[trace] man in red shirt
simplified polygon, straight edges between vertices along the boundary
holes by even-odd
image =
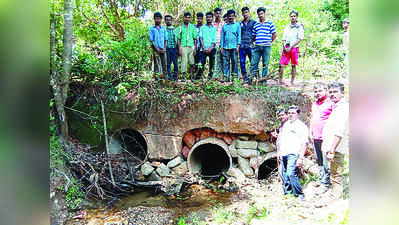
[[[328,98],[327,93],[327,88],[326,84],[318,82],[314,86],[314,96],[316,101],[312,105],[312,109],[310,127],[310,137],[313,143],[317,163],[319,167],[319,181],[314,186],[320,186],[322,179],[328,168],[323,167],[323,157],[321,149],[322,143],[323,142],[322,135],[323,129],[333,109],[334,103]]]

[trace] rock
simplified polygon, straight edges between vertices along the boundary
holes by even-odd
[[[249,161],[248,159],[243,158],[239,156],[238,158],[238,162],[240,170],[242,171],[245,176],[251,176],[253,175],[253,171],[250,166]]]
[[[161,177],[154,171],[153,171],[148,178],[148,181],[161,181]]]
[[[180,164],[183,160],[179,155],[177,158],[176,156],[176,158],[172,160],[167,163],[167,167],[171,168],[175,167]]]
[[[187,158],[190,151],[190,149],[186,146],[184,146],[181,151],[181,152],[185,159],[186,158]]]
[[[112,154],[117,154],[122,153],[122,148],[121,143],[118,139],[114,138],[111,138],[109,142],[109,152]]]
[[[168,178],[164,178],[163,181],[163,183],[161,189],[164,192],[168,195],[173,195],[179,193],[180,193],[181,188],[183,184],[183,179]]]
[[[251,157],[249,161],[250,167],[251,167],[256,171],[257,171],[260,165],[261,159],[260,157]]]
[[[238,157],[238,155],[237,150],[233,144],[229,146],[229,152],[231,156],[232,157]]]
[[[233,140],[230,136],[230,135],[225,134],[224,136],[223,134],[223,142],[224,140],[226,144],[230,145]]]
[[[227,175],[231,177],[228,178],[228,180],[230,180],[234,183],[239,187],[241,187],[244,183],[246,178],[245,177],[245,176],[240,169],[236,168],[231,168],[231,169],[227,171]]]
[[[141,167],[141,173],[145,176],[149,175],[150,174],[154,171],[154,169],[149,162],[144,163]]]
[[[161,165],[157,168],[156,172],[162,177],[171,175],[170,174],[170,170],[165,164],[161,163]]]
[[[270,137],[269,133],[268,135],[263,129],[261,132],[262,133],[260,133],[255,136],[255,140],[264,142],[268,140]]]
[[[249,136],[244,136],[242,135],[238,137],[240,140],[248,141],[249,140]]]
[[[187,145],[190,150],[195,143],[196,141],[196,136],[193,134],[195,133],[193,133],[189,131],[190,132],[188,132],[185,134],[183,139],[186,144]]]
[[[257,157],[259,155],[259,151],[255,149],[239,149],[241,148],[237,149],[237,151],[238,155],[244,158]]]
[[[172,171],[176,172],[178,176],[184,176],[187,172],[188,171],[187,162],[183,161],[181,164],[173,168]]]
[[[216,134],[215,130],[207,128],[203,128],[205,129],[202,129],[200,136],[200,140],[210,137],[215,137],[216,135]]]
[[[154,167],[159,167],[161,163],[162,162],[154,161],[150,163],[152,164],[151,165]]]
[[[142,170],[136,170],[135,174],[134,178],[135,176],[135,180],[140,181],[144,181],[145,179],[145,178],[142,172],[140,171]]]
[[[146,139],[147,139],[149,158],[151,160],[159,160],[157,161],[173,159],[174,158],[180,154],[179,150],[181,149],[182,142],[181,137],[169,136],[156,135],[150,134],[145,134]]]
[[[262,153],[266,153],[274,151],[276,151],[276,146],[273,144],[266,142],[259,142],[258,145],[258,150]]]
[[[255,141],[241,141],[237,139],[233,141],[232,144],[234,144],[237,149],[257,149],[258,143]]]

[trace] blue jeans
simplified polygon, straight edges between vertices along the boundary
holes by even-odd
[[[223,49],[223,71],[225,80],[229,81],[231,77],[234,78],[238,78],[238,65],[237,61],[238,61],[236,52],[236,49]],[[230,65],[232,69],[231,74],[233,76],[230,76]]]
[[[298,157],[298,155],[292,154],[287,154],[289,155],[282,156],[282,173],[284,185],[284,194],[293,194],[296,196],[303,195],[302,187],[296,172],[296,164]]]
[[[245,81],[249,80],[248,79],[246,75],[247,75],[246,66],[246,56],[248,56],[250,62],[251,62],[252,52],[251,48],[246,48],[244,49],[240,48],[240,61],[241,73],[244,80]]]
[[[167,79],[173,80],[177,80],[178,70],[178,64],[177,53],[177,49],[175,48],[167,48],[167,66],[168,74]],[[172,62],[174,66],[173,70],[174,72],[173,76],[172,78],[171,71],[171,66]]]
[[[255,45],[252,50],[251,67],[251,80],[254,76],[258,77],[259,71],[258,67],[261,56],[262,58],[263,69],[262,74],[262,78],[266,77],[268,73],[268,67],[271,51],[271,46],[263,46]]]

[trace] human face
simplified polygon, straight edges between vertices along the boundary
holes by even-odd
[[[155,19],[155,25],[158,26],[161,24],[161,19],[162,21],[161,17],[155,17],[154,21]]]
[[[221,18],[221,11],[218,11],[214,13],[215,15],[216,20],[218,20],[218,22]]]
[[[213,19],[213,16],[211,15],[207,15],[206,18],[207,24],[211,24]]]
[[[349,25],[349,23],[345,22],[343,22],[342,26],[345,31],[348,29]]]
[[[244,12],[242,14],[245,20],[247,20],[249,17],[249,10],[244,10]]]
[[[187,24],[190,22],[191,16],[188,15],[184,17],[184,23]]]
[[[296,109],[289,109],[288,112],[288,119],[291,121],[296,121],[294,120],[298,119],[299,115],[296,111]]]
[[[224,22],[228,23],[226,22],[228,22],[228,17],[223,17]]]
[[[316,100],[320,100],[321,99],[327,95],[327,90],[323,88],[314,88],[314,96]]]
[[[263,22],[264,20],[265,13],[262,11],[261,10],[258,14],[259,21]]]
[[[172,24],[172,18],[170,17],[166,17],[165,20],[165,22],[167,26],[171,26]]]
[[[203,17],[197,17],[197,23],[198,25],[202,25],[203,23]]]
[[[228,19],[229,23],[233,23],[235,18],[235,14],[232,13],[228,15]]]
[[[278,116],[280,120],[280,121],[284,122],[288,120],[288,116],[285,112],[281,112]]]
[[[290,16],[291,23],[296,23],[297,21],[297,15],[295,13],[291,13]]]
[[[341,92],[339,87],[333,87],[328,89],[329,98],[330,98],[332,102],[337,103],[343,98],[344,94],[345,93]]]

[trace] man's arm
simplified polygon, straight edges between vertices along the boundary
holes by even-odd
[[[276,32],[272,34],[272,42],[274,42],[274,41],[277,37],[277,32]]]
[[[177,43],[179,55],[182,56],[181,45],[181,41],[182,40],[178,39]]]
[[[342,141],[342,137],[340,136],[334,135],[332,146],[330,150],[328,150],[327,154],[327,158],[329,161],[333,161],[335,153],[335,152],[337,148],[341,142]]]

